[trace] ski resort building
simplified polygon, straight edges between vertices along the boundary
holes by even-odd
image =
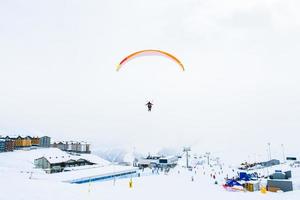
[[[139,159],[138,163],[138,167],[142,168],[153,167],[158,167],[159,161],[159,160],[161,156],[153,156],[149,155],[145,158],[143,158]]]
[[[13,151],[15,147],[15,141],[10,139],[6,139],[5,142],[5,151],[8,152]]]
[[[1,139],[5,139],[7,141],[13,141],[12,143],[15,148],[19,148],[35,146],[39,146],[40,144],[40,138],[38,137],[26,136],[22,136],[18,135],[20,136],[6,136],[1,138]],[[12,145],[8,145],[11,146],[13,146]],[[7,148],[10,149],[12,148]]]
[[[17,138],[10,138],[13,139],[15,142],[15,148],[21,148],[28,147],[32,146],[31,139],[31,138],[27,136],[27,137],[18,136]]]
[[[39,146],[39,137],[24,136],[20,136],[20,135],[18,136],[10,136],[2,137],[2,139],[4,139],[8,141],[13,141],[14,146],[15,148],[19,148],[35,146]],[[11,149],[10,147],[9,149]]]
[[[76,153],[91,153],[90,148],[90,144],[89,144],[86,142],[79,142],[71,141],[68,141],[64,142],[54,142],[52,145],[52,147],[54,147],[64,151]]]
[[[27,138],[31,140],[31,146],[39,146],[40,142],[40,138],[39,137],[35,137],[27,136]]]
[[[176,156],[166,156],[168,157],[163,157],[159,158],[159,166],[163,168],[175,167],[177,165],[178,157]]]
[[[70,167],[74,167],[88,165],[93,165],[94,163],[82,158],[77,159],[71,156],[62,156],[50,157],[52,156],[46,157],[44,156],[40,158],[34,160],[34,163],[37,168],[41,168],[45,170],[47,173],[51,173],[62,172],[65,168]]]
[[[0,139],[0,152],[5,152],[5,140],[4,139]]]
[[[176,156],[169,156],[165,157],[159,156],[150,156],[150,155],[145,158],[140,159],[138,162],[138,167],[142,168],[151,167],[166,168],[175,167],[177,165],[178,157]]]
[[[47,136],[40,137],[34,136],[36,137],[28,136],[22,136],[18,135],[20,136],[1,136],[0,138],[2,141],[2,143],[5,143],[4,147],[4,151],[13,151],[14,149],[31,148],[32,146],[39,147],[43,147],[47,148],[50,147],[50,142],[51,138]],[[0,151],[1,153],[1,149]]]
[[[49,148],[50,147],[51,139],[51,138],[47,136],[44,136],[40,138],[39,142],[39,146],[42,147]]]
[[[15,146],[15,144],[13,140],[9,139],[0,139],[0,152],[6,152],[13,151]]]
[[[276,159],[273,159],[271,160],[259,163],[260,164],[265,167],[271,167],[269,166],[279,165],[280,163],[280,161]]]

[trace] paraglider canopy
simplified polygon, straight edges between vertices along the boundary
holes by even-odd
[[[144,56],[154,55],[163,56],[167,58],[172,60],[173,61],[178,64],[183,71],[185,70],[184,66],[179,59],[178,59],[173,55],[167,52],[159,50],[147,49],[149,50],[143,50],[135,52],[127,56],[117,65],[117,69],[115,70],[119,71],[122,67],[124,64],[133,59],[137,57]]]

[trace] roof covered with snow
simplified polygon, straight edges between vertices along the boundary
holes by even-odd
[[[80,159],[84,159],[101,166],[104,166],[109,164],[109,162],[95,155],[89,154],[83,154],[76,156],[77,155],[72,155],[57,148],[37,148],[39,149],[29,150],[16,150],[12,152],[2,153],[0,155],[0,159],[1,167],[9,168],[10,169],[31,170],[34,168],[34,160],[42,157],[49,158],[54,162],[64,161],[72,159],[76,160]]]

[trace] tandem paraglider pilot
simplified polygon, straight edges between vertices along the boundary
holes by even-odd
[[[153,104],[149,101],[148,102],[146,105],[148,108],[148,112],[151,112]]]

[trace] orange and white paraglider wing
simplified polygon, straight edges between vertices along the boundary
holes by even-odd
[[[129,61],[138,57],[145,56],[149,56],[156,55],[163,56],[173,61],[179,65],[183,71],[185,70],[184,66],[178,58],[177,58],[173,55],[167,52],[159,50],[142,50],[133,53],[125,57],[117,66],[117,71],[119,71],[122,67],[123,65]]]

